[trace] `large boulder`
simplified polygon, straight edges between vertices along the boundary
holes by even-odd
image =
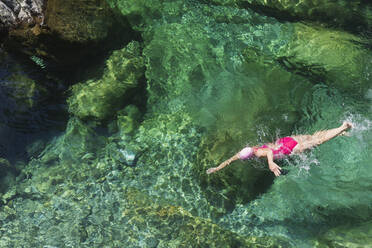
[[[293,24],[293,34],[288,43],[276,52],[274,54],[277,59],[285,68],[296,73],[312,78],[316,81],[322,81],[330,85],[338,87],[340,89],[358,92],[362,89],[367,90],[369,86],[368,70],[371,64],[371,56],[363,45],[364,40],[356,36],[346,32],[323,28],[299,23]]]
[[[29,56],[36,56],[43,59],[47,59],[51,63],[56,66],[58,70],[76,70],[77,66],[81,67],[82,65],[89,64],[91,59],[99,56],[103,56],[107,51],[117,47],[132,39],[134,35],[125,18],[112,10],[105,0],[71,1],[49,0],[42,9],[45,10],[40,14],[41,18],[34,18],[32,22],[21,22],[16,25],[10,25],[7,37],[5,41],[6,48],[16,52],[20,52]]]
[[[372,26],[372,6],[370,2],[361,0],[355,1],[331,0],[322,0],[318,1],[310,0],[304,0],[300,1],[296,0],[281,0],[277,1],[257,0],[210,0],[208,1],[214,4],[236,6],[243,8],[252,9],[260,13],[275,17],[281,20],[292,21],[308,21],[319,22],[328,26],[342,28],[352,32],[367,32]]]
[[[113,116],[116,112],[118,110],[126,104],[131,94],[130,89],[136,88],[139,84],[140,79],[144,74],[144,62],[141,53],[140,43],[136,42],[132,42],[122,49],[114,51],[113,53],[106,62],[106,67],[102,78],[97,80],[88,80],[87,82],[77,84],[72,87],[72,95],[68,100],[69,108],[69,112],[82,119],[91,118],[98,120],[102,120]]]
[[[6,29],[15,27],[19,25],[34,25],[37,23],[41,23],[44,17],[43,13],[43,9],[45,4],[45,0],[28,0],[30,1],[24,0],[19,1],[9,0],[2,0],[0,3],[0,32],[6,30]]]
[[[351,224],[343,226],[336,227],[329,230],[319,238],[318,242],[315,243],[314,247],[320,248],[333,247],[346,248],[369,247],[372,243],[372,222],[368,221],[360,224],[355,225]]]
[[[330,26],[342,27],[352,31],[368,31],[372,26],[372,5],[367,1],[360,0],[356,1],[345,1],[339,0],[335,1],[327,0],[316,1],[312,0],[306,0],[302,1],[294,0],[267,1],[263,0],[242,0],[242,5],[253,8],[283,19],[294,18],[292,19],[303,20],[318,21],[329,24]]]

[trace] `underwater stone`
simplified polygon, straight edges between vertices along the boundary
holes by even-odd
[[[18,73],[14,73],[8,77],[2,82],[2,86],[6,89],[8,88],[8,97],[14,100],[14,101],[17,106],[17,111],[27,111],[33,107],[38,103],[34,100],[39,100],[41,96],[47,96],[47,90],[38,84],[33,80],[24,74]]]
[[[57,164],[61,161],[76,162],[83,162],[83,158],[89,154],[89,161],[94,158],[92,154],[96,154],[105,142],[105,139],[97,134],[92,127],[82,122],[76,118],[71,118],[67,124],[66,130],[64,134],[60,136],[53,139],[45,148],[41,153],[38,159],[42,163],[46,165],[53,165]]]
[[[115,19],[116,17],[104,0],[81,0],[75,1],[48,0],[45,12],[46,24],[53,32],[60,34],[62,39],[75,42],[98,41],[107,38],[110,30],[114,24],[118,24]]]
[[[349,225],[336,227],[331,229],[324,234],[316,241],[314,241],[314,247],[318,248],[333,247],[346,248],[355,247],[369,247],[372,243],[372,222],[368,221],[360,224],[354,225]]]
[[[16,182],[16,176],[19,172],[17,166],[14,166],[16,165],[10,163],[6,158],[1,158],[0,156],[0,195],[4,192],[10,192],[9,189],[11,189]],[[7,200],[6,199],[6,193],[3,197],[3,201]],[[16,195],[12,193],[12,196]],[[7,197],[10,198],[12,197]]]
[[[25,70],[23,66],[11,56],[6,52],[0,49],[0,67],[6,68],[6,70],[2,69],[0,72],[0,84],[1,88],[0,93],[4,94],[8,101],[13,102],[16,107],[17,111],[30,111],[31,108],[36,106],[39,101],[47,96],[49,92],[41,83],[31,77],[36,75],[33,72],[34,68]],[[11,111],[10,109],[6,111]],[[2,105],[5,107],[5,104]]]
[[[362,39],[346,32],[333,30],[299,23],[295,23],[293,36],[286,45],[275,53],[276,58],[289,70],[307,76],[312,77],[317,81],[321,81],[325,80],[327,84],[332,85],[345,90],[358,91],[362,88],[367,88],[370,80],[362,75],[368,75],[368,71],[371,64],[371,55],[364,49]]]
[[[57,188],[52,187],[50,192],[45,192],[43,199],[17,197],[11,205],[1,207],[0,217],[2,221],[0,243],[5,247],[22,247],[30,244],[34,247],[41,247],[50,246],[61,247],[67,242],[75,247],[142,247],[145,243],[149,246],[166,247],[248,247],[252,246],[263,247],[288,247],[289,243],[284,239],[267,236],[263,237],[253,236],[241,236],[218,226],[207,219],[196,217],[181,207],[170,205],[158,199],[136,189],[120,183],[111,186],[113,191],[105,192],[102,184],[95,184],[88,181],[71,183],[67,180]],[[21,233],[25,233],[22,239],[15,238]],[[35,178],[28,181],[37,181],[43,178]],[[37,170],[43,170],[47,173],[43,167]],[[77,199],[79,195],[85,196]],[[58,171],[62,173],[68,171]]]
[[[171,246],[180,247],[231,247],[233,246],[248,247],[252,246],[263,247],[275,245],[278,247],[284,247],[289,244],[284,240],[270,237],[252,237],[248,236],[244,237],[223,229],[206,219],[200,218],[193,216],[187,211],[180,207],[163,204],[155,203],[149,197],[138,191],[130,190],[127,194],[127,200],[132,203],[130,208],[123,211],[122,215],[130,218],[129,222],[141,232],[147,228],[148,224],[141,227],[142,222],[148,223],[153,223],[153,225],[150,224],[151,233],[159,242],[158,247],[167,247]],[[136,233],[130,232],[129,235],[139,243],[140,233]],[[142,213],[142,216],[136,216],[136,213]]]
[[[120,156],[119,161],[126,164],[127,165],[132,167],[135,166],[136,154],[129,150],[127,150],[119,149],[119,153],[121,154],[121,158]]]
[[[128,91],[138,86],[140,78],[144,75],[144,62],[141,53],[140,44],[134,40],[122,49],[114,51],[113,53],[106,62],[106,67],[102,78],[97,80],[89,80],[84,83],[80,83],[72,87],[72,95],[68,100],[69,108],[69,112],[82,119],[91,118],[98,120],[106,119],[113,116],[117,110],[124,106],[127,102],[131,92]]]
[[[7,159],[3,158],[0,158],[0,168],[11,168],[11,164],[10,163]]]
[[[65,121],[64,116],[66,116],[65,101],[60,99],[62,93],[55,92],[60,85],[58,81],[47,76],[45,72],[41,72],[35,65],[30,64],[30,61],[21,59],[17,56],[13,56],[1,49],[0,50],[0,97],[2,100],[0,107],[0,123],[2,123],[0,130],[2,136],[1,147],[6,143],[6,147],[13,147],[12,141],[18,136],[17,131],[25,133],[33,133],[42,132],[49,128],[56,129],[65,127]],[[27,142],[23,142],[15,141],[18,148],[27,145],[31,141],[29,138]]]
[[[231,2],[238,2],[239,5],[261,11],[278,18],[286,20],[290,19],[316,21],[326,23],[333,27],[342,27],[354,31],[364,31],[369,30],[372,26],[372,5],[367,1],[359,0],[355,1],[341,0],[334,1],[330,0],[323,0],[319,1],[309,0],[304,0],[300,1],[296,0],[281,0],[277,1],[257,0],[237,0],[239,1],[232,0]]]
[[[119,130],[119,135],[122,136],[127,135],[134,132],[137,128],[141,117],[141,113],[136,106],[132,105],[128,105],[122,110],[118,111],[116,124]]]

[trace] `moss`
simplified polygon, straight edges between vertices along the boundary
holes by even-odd
[[[236,5],[256,10],[283,20],[299,21],[303,20],[320,22],[332,27],[341,27],[353,32],[364,32],[371,28],[372,24],[372,20],[371,16],[372,10],[372,5],[362,0],[357,1],[337,0],[339,1],[323,0],[318,1],[310,0],[305,0],[301,1],[295,0],[281,0],[277,1],[257,0],[228,0],[224,1],[218,0],[210,0],[208,1],[217,4],[223,4]]]
[[[369,82],[368,78],[361,77],[366,71],[369,66],[370,56],[366,51],[361,44],[363,40],[351,34],[342,31],[338,31],[302,24],[294,24],[294,35],[290,42],[277,54],[278,58],[288,69],[297,73],[308,73],[307,76],[313,76],[318,80],[322,80],[329,84],[345,90],[358,91],[361,89],[368,87]]]
[[[289,245],[285,240],[269,237],[252,237],[254,236],[243,237],[220,227],[206,219],[195,217],[183,208],[160,203],[155,203],[147,196],[140,192],[133,190],[128,190],[127,199],[131,203],[130,207],[122,212],[123,217],[130,217],[129,222],[141,231],[144,229],[141,227],[149,226],[149,221],[155,224],[155,230],[150,226],[152,236],[159,241],[159,247],[224,247],[284,247]],[[135,233],[130,233],[131,240],[140,240],[140,235]]]
[[[358,247],[368,247],[372,242],[372,221],[367,222],[355,225],[349,225],[333,228],[328,231],[323,235],[314,243],[314,247],[320,248],[331,247],[347,248]]]
[[[75,118],[71,118],[68,123],[64,134],[58,137],[54,138],[52,142],[49,143],[41,153],[39,157],[41,163],[48,165],[53,165],[57,164],[61,161],[65,161],[67,165],[74,166],[74,164],[86,160],[92,159],[92,156],[86,155],[92,153],[94,154],[101,149],[105,142],[105,140],[102,136],[98,135],[92,127],[86,124]]]
[[[143,76],[144,70],[144,62],[141,56],[140,44],[137,42],[131,42],[125,48],[113,52],[113,53],[106,62],[106,66],[102,78],[97,80],[89,80],[84,83],[80,83],[72,87],[72,95],[68,100],[69,108],[69,112],[82,119],[91,118],[98,120],[103,120],[113,116],[117,110],[124,106],[128,101],[129,95],[128,90],[138,86],[139,79]]]
[[[6,86],[9,88],[8,96],[10,96],[10,99],[14,100],[15,104],[17,105],[18,111],[26,111],[36,106],[38,102],[36,101],[40,100],[41,96],[45,97],[47,95],[48,91],[26,75],[21,73],[14,73],[5,79],[9,82]]]
[[[141,114],[137,107],[133,105],[128,105],[128,106],[118,112],[117,117],[117,125],[120,135],[120,136],[127,135],[132,133],[138,128],[140,119],[141,118]]]

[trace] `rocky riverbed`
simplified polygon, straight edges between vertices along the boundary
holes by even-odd
[[[371,21],[371,5],[365,1],[301,1],[281,1],[201,0],[173,1],[149,0],[51,1],[0,1],[1,28],[3,32],[0,69],[1,100],[0,127],[2,152],[0,156],[1,183],[0,188],[0,247],[342,247],[362,247],[370,244],[371,218],[371,144],[372,106],[370,70],[372,63],[371,43],[368,31]],[[307,153],[278,162],[289,171],[288,175],[274,178],[264,161],[239,162],[211,176],[204,172],[231,156],[244,146],[269,142],[280,136],[311,132],[340,125],[345,119],[355,124],[349,137],[339,137]]]

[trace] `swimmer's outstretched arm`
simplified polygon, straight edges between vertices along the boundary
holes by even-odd
[[[278,176],[281,174],[281,170],[282,168],[280,167],[274,162],[273,157],[273,151],[270,149],[264,148],[260,148],[255,151],[255,156],[258,157],[267,157],[267,162],[268,160],[269,169],[276,175],[274,176]]]
[[[207,170],[206,173],[209,174],[213,173],[225,167],[231,163],[239,159],[239,153],[236,154],[232,157],[222,163],[217,167],[214,167]]]

